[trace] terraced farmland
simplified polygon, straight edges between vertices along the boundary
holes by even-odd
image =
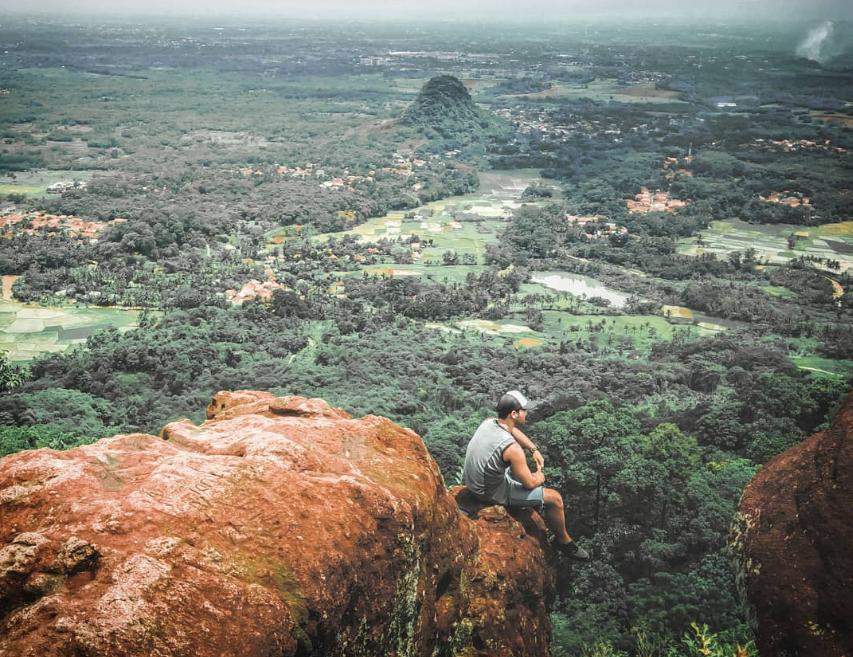
[[[743,252],[750,248],[755,250],[757,257],[771,264],[781,264],[801,256],[837,260],[841,265],[840,272],[853,268],[853,221],[844,222],[814,227],[795,226],[786,224],[756,225],[739,220],[714,221],[709,228],[701,233],[701,239],[687,238],[680,241],[679,252],[686,255],[698,256],[704,253],[714,253],[722,257],[737,251]],[[797,243],[790,249],[788,238],[793,234]]]
[[[87,338],[100,330],[113,327],[123,331],[137,326],[140,311],[109,308],[69,306],[63,307],[44,307],[34,304],[25,304],[3,298],[0,302],[0,350],[6,351],[10,362],[27,362],[42,353],[62,352],[76,344],[84,343]]]
[[[348,231],[320,235],[315,238],[321,241],[352,234],[366,242],[417,235],[429,243],[421,249],[420,261],[441,261],[442,254],[450,249],[460,255],[471,254],[479,260],[489,242],[493,242],[506,220],[521,203],[520,197],[525,188],[533,184],[547,183],[534,169],[480,173],[481,188],[475,193],[445,199],[428,203],[412,211],[396,211],[372,219]]]

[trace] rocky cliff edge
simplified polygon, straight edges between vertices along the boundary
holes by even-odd
[[[745,598],[760,654],[766,657],[838,657],[853,655],[853,399],[850,395],[828,429],[811,437],[770,461],[746,487],[731,538],[738,571],[738,583]]]
[[[381,417],[354,418],[320,400],[243,391],[217,393],[201,427],[185,420],[167,425],[159,437],[141,434],[121,435],[63,453],[46,449],[15,454],[0,461],[0,657],[240,656],[329,655],[494,655],[549,655],[547,602],[553,594],[553,577],[544,560],[542,526],[527,517],[527,530],[498,507],[484,510],[476,522],[461,515],[418,435]]]

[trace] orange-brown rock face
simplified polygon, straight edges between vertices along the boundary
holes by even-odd
[[[739,583],[748,603],[761,656],[770,657],[837,657],[853,655],[853,399],[851,395],[828,430],[815,435],[772,460],[746,487],[732,537],[739,573]]]
[[[380,417],[353,418],[320,400],[246,392],[219,393],[208,409],[209,420],[199,427],[185,421],[165,426],[161,438],[140,434],[118,436],[66,452],[43,450],[15,454],[0,461],[0,657],[238,656],[297,655],[548,655],[549,626],[545,602],[554,590],[535,526],[530,535],[501,509],[486,510],[476,523],[460,515],[420,437]]]

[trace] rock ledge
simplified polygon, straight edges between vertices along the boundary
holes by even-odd
[[[159,437],[141,434],[121,435],[63,453],[45,449],[12,455],[0,461],[0,657],[119,656],[390,655],[548,655],[549,623],[546,609],[555,585],[542,548],[542,525],[527,517],[524,526],[497,507],[483,511],[476,523],[462,516],[419,436],[384,418],[371,416],[356,419],[320,400],[241,391],[218,393],[208,408],[208,420],[199,427],[186,420],[167,425]]]

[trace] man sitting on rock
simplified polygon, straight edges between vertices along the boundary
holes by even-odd
[[[514,390],[502,396],[497,405],[498,418],[486,419],[477,429],[467,447],[463,475],[465,485],[479,501],[489,504],[499,504],[511,508],[532,508],[538,511],[555,536],[555,545],[560,552],[575,560],[587,561],[590,555],[573,541],[567,530],[562,497],[556,490],[544,487],[544,458],[536,446],[520,429],[518,425],[524,425],[531,405],[521,392]],[[524,449],[531,450],[537,470],[533,473],[528,466]]]

